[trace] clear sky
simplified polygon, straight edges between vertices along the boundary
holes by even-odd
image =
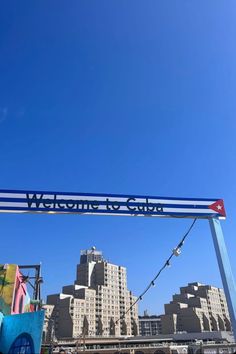
[[[21,1],[1,2],[0,19],[0,189],[26,189],[77,192],[131,194],[182,197],[224,198],[228,218],[222,223],[233,271],[236,276],[235,246],[236,214],[236,46],[236,1],[200,0],[141,0],[119,0]],[[29,264],[41,262],[44,279],[43,295],[59,292],[62,286],[73,282],[81,250],[96,245],[110,261],[128,267],[128,287],[138,296],[159,269],[190,224],[192,220],[62,215],[20,215],[0,214],[1,236],[1,263]],[[221,287],[221,281],[207,221],[198,221],[184,247],[182,253],[162,275],[157,286],[151,290],[140,304],[140,312],[147,308],[150,313],[163,313],[163,304],[171,300],[171,295],[188,282],[197,281]]]

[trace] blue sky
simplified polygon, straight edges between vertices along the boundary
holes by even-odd
[[[236,190],[236,134],[236,65],[235,37],[236,33],[236,5],[234,1],[197,1],[83,0],[34,2],[13,0],[1,4],[0,23],[0,189],[27,189],[76,192],[152,195],[180,197],[221,198],[225,200],[227,218],[222,224],[234,274],[236,274],[235,247],[236,212],[235,194]],[[42,262],[44,282],[43,291],[44,295],[60,291],[62,285],[72,283],[81,250],[96,245],[110,261],[128,267],[128,286],[137,296],[159,269],[190,224],[190,220],[54,215],[18,215],[0,214],[1,234],[1,262],[22,264]],[[171,295],[188,282],[195,281],[221,286],[221,281],[207,221],[198,221],[185,245],[181,255],[162,275],[157,286],[151,290],[140,304],[140,312],[147,308],[151,313],[163,313],[163,303],[170,301]]]

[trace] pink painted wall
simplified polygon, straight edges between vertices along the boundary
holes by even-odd
[[[19,270],[18,266],[17,265],[15,280],[15,285],[14,294],[11,311],[11,314],[18,314],[26,312],[30,312],[28,311],[26,311],[26,301],[25,301],[28,296],[26,284],[22,282],[22,275]]]

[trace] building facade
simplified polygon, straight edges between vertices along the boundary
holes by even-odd
[[[54,324],[53,311],[55,306],[53,305],[43,305],[44,313],[45,313],[43,329],[43,334],[42,339],[44,343],[50,343],[55,341],[54,328],[55,328]]]
[[[168,334],[182,332],[192,332],[215,331],[231,331],[231,326],[230,319],[225,296],[223,290],[209,285],[205,285],[198,283],[189,283],[188,286],[180,288],[180,294],[173,295],[173,299],[169,304],[165,304],[165,315],[161,315],[161,325],[163,334]]]
[[[54,323],[54,330],[56,338],[78,338],[84,336],[130,336],[138,334],[138,312],[137,303],[126,315],[126,312],[135,301],[137,299],[127,287],[127,277],[126,268],[107,262],[103,257],[102,253],[98,251],[94,248],[81,252],[80,264],[77,265],[77,270],[76,279],[73,285],[63,286],[61,294],[48,295],[46,304],[54,306],[50,318],[51,322]]]
[[[153,315],[148,315],[147,311],[144,311],[144,315],[143,316],[139,316],[139,334],[142,336],[155,336],[161,333],[161,316]]]

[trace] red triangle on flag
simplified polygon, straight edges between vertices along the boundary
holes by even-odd
[[[222,199],[218,200],[212,204],[207,207],[213,210],[219,214],[223,216],[226,216],[225,208],[224,207],[224,203]]]

